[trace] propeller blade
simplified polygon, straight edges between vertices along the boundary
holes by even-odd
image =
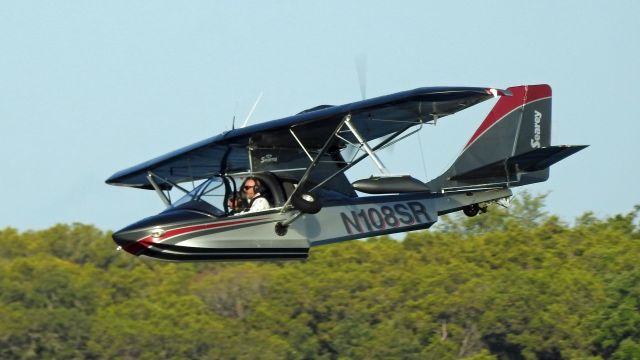
[[[256,100],[253,105],[245,120],[244,121],[243,125],[240,127],[245,128],[250,118],[255,110],[263,95],[263,92],[261,92]]]

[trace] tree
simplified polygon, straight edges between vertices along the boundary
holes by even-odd
[[[635,359],[640,353],[640,235],[637,218],[640,206],[628,213],[601,218],[587,212],[570,225],[544,212],[544,196],[521,195],[508,210],[498,206],[474,218],[449,216],[442,227],[408,234],[403,241],[382,237],[313,248],[309,261],[196,264],[153,262],[115,252],[109,233],[84,224],[58,225],[46,230],[22,232],[9,228],[0,231],[0,309],[0,358],[105,358],[356,359],[360,358],[447,359]]]

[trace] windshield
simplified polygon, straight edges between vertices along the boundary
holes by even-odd
[[[213,177],[206,180],[181,198],[172,204],[172,208],[183,207],[194,207],[198,210],[202,210],[217,216],[224,216],[225,212],[220,209],[224,208],[223,204],[225,197],[225,187],[221,177]]]

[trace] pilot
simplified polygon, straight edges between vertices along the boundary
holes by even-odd
[[[271,207],[268,201],[261,192],[264,192],[263,186],[260,180],[254,177],[249,177],[245,180],[241,190],[245,197],[248,202],[248,209],[242,212],[245,213],[254,212],[266,210]]]

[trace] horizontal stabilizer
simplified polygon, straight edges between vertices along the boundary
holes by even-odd
[[[370,194],[406,193],[413,192],[430,192],[429,188],[422,182],[408,175],[401,176],[373,176],[367,179],[356,180],[352,185],[355,190]]]
[[[571,146],[565,145],[560,146],[550,146],[536,149],[523,153],[465,172],[461,174],[457,174],[449,178],[449,180],[460,181],[464,181],[497,178],[503,178],[523,172],[532,172],[546,169],[563,159],[587,147],[589,145],[575,145]]]

